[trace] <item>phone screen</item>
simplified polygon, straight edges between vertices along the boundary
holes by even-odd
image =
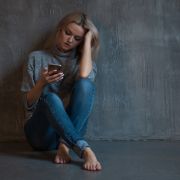
[[[58,64],[49,64],[48,67],[48,73],[49,71],[58,70],[54,73],[56,73],[62,72],[62,66]]]

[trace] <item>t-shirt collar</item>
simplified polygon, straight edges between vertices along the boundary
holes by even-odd
[[[63,58],[75,58],[76,57],[76,53],[77,51],[78,50],[74,49],[68,52],[63,52],[59,50],[57,46],[56,46],[54,47],[53,48],[53,53],[56,57]]]

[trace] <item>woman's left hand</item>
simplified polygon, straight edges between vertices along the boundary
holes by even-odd
[[[93,38],[92,33],[90,30],[85,34],[85,43],[90,43],[91,45],[92,40],[92,36]]]

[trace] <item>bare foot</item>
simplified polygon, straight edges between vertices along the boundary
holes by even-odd
[[[58,148],[57,153],[55,157],[54,162],[58,164],[63,164],[68,163],[72,160],[71,159],[69,155],[69,148],[64,144],[60,143]]]
[[[83,167],[85,170],[94,171],[98,171],[102,169],[101,165],[98,161],[94,153],[90,148],[86,148],[83,153],[83,157],[85,161]]]

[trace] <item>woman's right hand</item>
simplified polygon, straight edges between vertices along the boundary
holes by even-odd
[[[40,77],[39,81],[37,81],[36,85],[28,92],[27,93],[27,102],[30,107],[34,102],[36,102],[40,96],[43,89],[46,84],[56,82],[62,80],[64,76],[63,72],[56,73],[58,72],[56,70],[50,71],[48,73],[48,69],[46,68],[44,68],[41,73],[41,77]]]
[[[41,81],[43,85],[45,85],[49,83],[57,82],[63,79],[64,76],[63,72],[57,72],[57,70],[48,71],[48,69],[46,68],[44,68],[41,73],[41,76],[40,81]]]

